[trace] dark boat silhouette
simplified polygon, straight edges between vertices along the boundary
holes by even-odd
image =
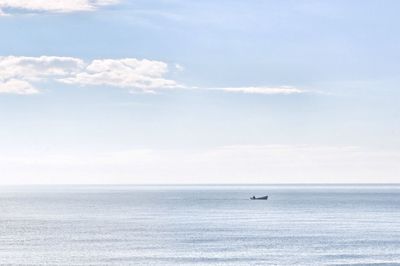
[[[268,196],[258,197],[253,196],[249,199],[254,200],[267,200],[268,198]]]

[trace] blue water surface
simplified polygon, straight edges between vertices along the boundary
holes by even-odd
[[[244,185],[240,186],[12,186],[0,188],[0,264],[29,265],[400,265],[400,185]],[[248,199],[253,195],[258,196],[270,195],[268,201],[253,201]]]

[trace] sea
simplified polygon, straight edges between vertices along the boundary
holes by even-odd
[[[238,185],[148,186],[114,185],[0,186],[0,265],[400,265],[400,186],[387,184],[377,185]],[[269,200],[249,200],[253,196],[268,196]]]

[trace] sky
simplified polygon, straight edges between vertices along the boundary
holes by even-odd
[[[400,181],[400,76],[400,32],[399,1],[336,1],[202,0],[0,0],[0,184],[208,184],[291,183],[395,183]]]

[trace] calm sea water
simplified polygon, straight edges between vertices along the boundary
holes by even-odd
[[[0,264],[51,265],[400,265],[400,186],[387,185],[373,186],[351,186],[125,186],[60,186],[0,187]],[[253,195],[262,196],[268,194],[271,198],[267,201],[252,201],[248,198]]]

